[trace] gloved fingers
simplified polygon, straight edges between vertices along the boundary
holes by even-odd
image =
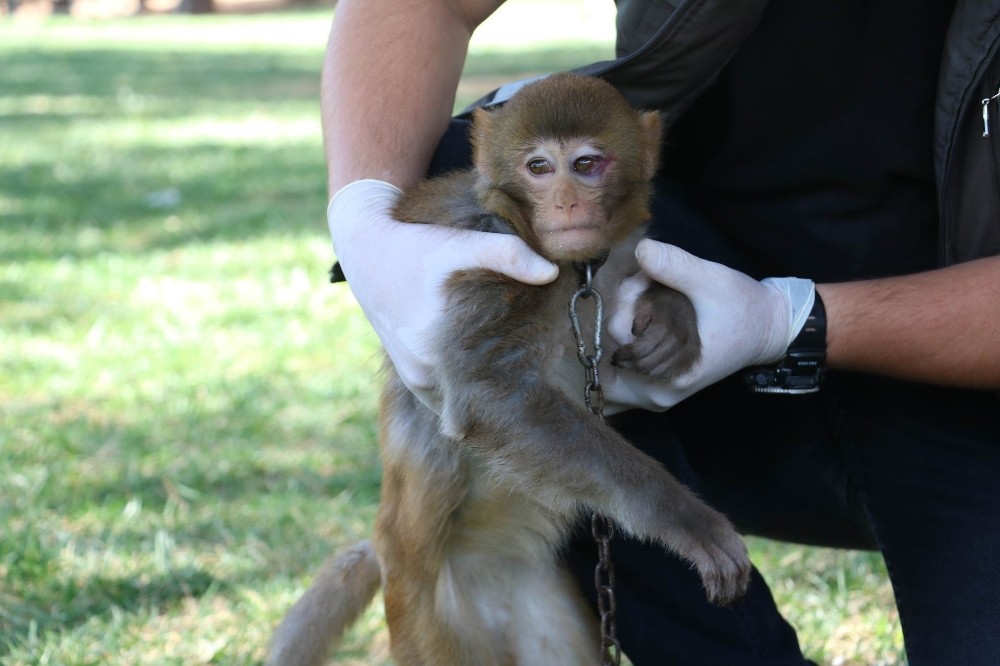
[[[606,369],[602,369],[601,377],[605,404],[605,415],[609,416],[629,409],[640,408],[649,411],[662,412],[672,407],[690,395],[689,391],[676,389],[673,385],[657,381],[641,374],[609,365]]]
[[[365,265],[356,267],[367,272],[389,253],[378,250],[395,247],[404,251],[390,258],[394,262],[410,258],[421,261],[430,274],[450,272],[470,268],[484,268],[500,272],[514,279],[530,284],[545,284],[555,279],[558,274],[557,266],[534,253],[521,239],[514,236],[455,229],[429,224],[402,223],[391,218],[391,209],[401,192],[399,188],[386,182],[368,179],[353,182],[336,192],[328,207],[328,221],[335,248],[345,272],[350,278],[351,262]]]
[[[496,248],[490,248],[486,254],[477,257],[482,263],[483,267],[499,271],[516,280],[529,284],[538,285],[550,283],[558,276],[559,270],[555,264],[542,257],[529,248],[527,244],[517,237],[504,235],[490,241]]]
[[[636,252],[636,257],[642,270],[658,282],[671,287],[685,294],[697,305],[699,300],[730,300],[744,298],[741,292],[752,292],[759,291],[760,284],[754,279],[740,272],[721,264],[700,258],[676,246],[645,239],[639,243]]]
[[[649,286],[651,282],[650,278],[641,272],[622,280],[616,291],[607,320],[607,331],[612,340],[621,346],[632,343],[635,339],[632,331],[635,314],[635,305],[640,296]]]
[[[559,273],[556,265],[537,254],[521,239],[512,235],[460,230],[446,230],[447,234],[446,245],[442,247],[442,253],[449,253],[453,260],[448,272],[461,269],[480,268],[496,271],[521,282],[529,284],[546,284],[554,280]]]
[[[706,273],[713,263],[698,258],[676,246],[645,239],[637,245],[636,257],[642,270],[658,282],[674,288],[689,295],[703,286],[706,280]]]

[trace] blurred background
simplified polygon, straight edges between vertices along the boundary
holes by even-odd
[[[0,6],[0,664],[253,664],[261,662],[271,629],[328,553],[369,535],[378,499],[380,474],[375,443],[377,342],[345,286],[326,284],[326,270],[333,258],[325,226],[326,191],[317,96],[322,51],[334,8],[326,1],[288,3],[266,0],[5,0]],[[881,557],[750,540],[752,554],[811,657],[824,664],[903,664],[901,634]],[[460,107],[504,81],[608,58],[612,54],[613,2],[597,0],[511,0],[476,35],[457,103]],[[333,659],[338,664],[388,664],[381,608],[376,603]]]

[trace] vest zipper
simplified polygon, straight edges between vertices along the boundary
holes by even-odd
[[[989,106],[992,101],[1000,98],[1000,88],[992,97],[985,98],[981,101],[982,107],[982,115],[984,128],[982,136],[984,137],[988,137],[990,133],[989,120]]]
[[[994,95],[982,99],[983,134],[982,135],[988,144],[987,148],[989,152],[989,163],[991,178],[991,182],[998,183],[998,149],[997,140],[991,135],[990,128],[990,117],[989,113],[990,105],[996,100],[1000,99],[1000,87]],[[1000,220],[1000,187],[994,186],[993,190],[994,214],[995,219]]]

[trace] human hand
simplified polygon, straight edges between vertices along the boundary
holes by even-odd
[[[472,268],[488,268],[528,284],[546,284],[559,274],[556,266],[536,254],[516,236],[460,230],[433,225],[397,222],[389,213],[402,190],[386,182],[369,179],[356,181],[339,190],[331,200],[327,213],[334,249],[351,289],[377,334],[404,384],[425,404],[436,411],[440,409],[433,398],[435,383],[434,369],[438,364],[433,337],[439,329],[445,298],[444,281],[453,271]]]
[[[768,278],[759,282],[744,274],[717,263],[700,259],[672,245],[645,240],[637,246],[636,257],[643,272],[621,282],[609,315],[608,334],[616,343],[624,345],[636,340],[632,330],[636,302],[652,279],[686,294],[694,306],[701,345],[701,357],[690,370],[668,381],[659,380],[618,368],[604,374],[604,396],[610,412],[636,407],[657,411],[668,409],[694,393],[745,367],[772,363],[780,360],[805,323],[815,298],[813,281],[796,278]]]

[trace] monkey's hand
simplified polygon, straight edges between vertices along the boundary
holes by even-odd
[[[486,267],[528,284],[544,284],[556,279],[558,268],[537,255],[515,236],[450,229],[433,225],[402,223],[391,218],[389,212],[401,191],[387,182],[375,180],[358,180],[344,187],[332,198],[327,213],[334,249],[351,289],[376,332],[402,380],[413,393],[432,409],[441,410],[434,396],[438,365],[433,336],[438,331],[445,301],[444,285],[446,277],[457,270]]]
[[[795,278],[769,278],[760,282],[720,264],[700,259],[674,246],[643,239],[635,253],[643,273],[623,281],[611,312],[608,325],[609,335],[624,346],[616,355],[616,359],[643,348],[645,332],[635,330],[648,304],[642,296],[651,280],[677,290],[691,300],[697,321],[697,336],[701,344],[700,357],[685,371],[646,375],[627,369],[619,369],[604,381],[605,400],[614,408],[637,407],[660,411],[669,408],[698,391],[747,366],[777,362],[804,325],[816,294],[812,281]],[[648,367],[632,366],[647,373]]]
[[[701,356],[701,345],[698,332],[696,313],[690,300],[681,292],[657,283],[649,284],[649,279],[632,279],[625,288],[627,293],[633,285],[640,286],[644,281],[646,285],[634,303],[634,314],[630,332],[633,340],[615,351],[611,362],[613,366],[638,372],[652,379],[669,381],[690,371]]]

